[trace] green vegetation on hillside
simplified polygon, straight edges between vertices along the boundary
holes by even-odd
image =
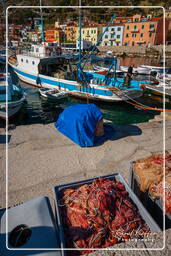
[[[119,15],[126,16],[130,16],[136,13],[141,13],[139,14],[146,15],[151,13],[155,16],[162,16],[162,9],[154,8],[156,9],[136,8],[126,8],[120,9],[116,8],[115,10],[108,8],[87,8],[86,10],[84,9],[83,13],[84,17],[88,17],[88,18],[100,23],[104,23],[108,22],[111,16],[114,11],[120,11]],[[170,0],[165,1],[163,0],[116,0],[115,2],[112,0],[82,0],[82,5],[85,6],[114,6],[112,5],[119,6],[128,6],[126,5],[133,6],[163,6],[167,8],[169,7]],[[78,21],[78,10],[73,9],[69,8],[65,9],[59,8],[61,9],[48,8],[50,9],[43,9],[45,19],[48,24],[54,24],[55,21],[59,21],[64,22],[68,20],[73,20]],[[9,12],[9,20],[15,17],[18,19],[18,23],[21,24],[28,21],[28,18],[35,17],[39,17],[39,9],[30,9],[14,9]],[[2,10],[11,5],[16,6],[14,5],[28,6],[26,5],[33,6],[39,6],[39,0],[25,0],[21,1],[17,0],[0,0],[0,5],[1,15],[2,15]],[[79,2],[78,0],[42,0],[42,5],[47,6],[77,6]]]

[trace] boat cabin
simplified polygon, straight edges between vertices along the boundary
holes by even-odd
[[[52,57],[56,57],[61,55],[62,53],[61,47],[56,43],[44,42],[40,45],[33,45],[31,46],[30,55],[36,57],[41,58]]]

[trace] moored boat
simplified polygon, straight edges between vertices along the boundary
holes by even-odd
[[[171,102],[171,86],[167,86],[169,85],[163,83],[159,83],[159,85],[147,85],[149,84],[144,85],[144,90],[149,93],[150,93],[150,96],[153,95],[157,96],[161,98],[165,97],[166,102]]]
[[[59,101],[66,99],[68,97],[68,93],[64,91],[60,91],[55,89],[44,88],[40,88],[39,91],[40,95],[48,100]]]
[[[105,75],[90,71],[83,71],[77,68],[77,64],[69,59],[60,55],[58,51],[57,51],[59,47],[57,45],[48,43],[44,43],[40,45],[33,45],[30,52],[17,55],[17,62],[14,64],[9,62],[15,72],[21,80],[32,85],[39,87],[44,87],[68,92],[72,96],[84,98],[88,98],[93,100],[97,100],[108,101],[112,102],[125,100],[125,98],[129,99],[131,97],[136,98],[142,95],[141,83],[147,83],[147,81],[143,81],[131,80],[129,87],[126,86],[124,77],[119,78],[115,76],[115,73],[111,74],[109,72]]]
[[[8,119],[11,118],[18,113],[18,112],[21,108],[26,98],[25,99],[25,94],[21,88],[13,84],[11,78],[9,74],[7,75],[4,73],[0,73],[0,118],[4,119]],[[7,87],[6,84],[6,75],[7,77]]]

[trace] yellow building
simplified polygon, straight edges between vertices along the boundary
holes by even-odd
[[[171,18],[171,9],[169,9],[165,11],[165,17],[167,18]]]
[[[91,42],[94,46],[97,42],[100,34],[101,34],[102,30],[102,26],[86,26],[82,28],[81,31],[81,35],[82,39],[81,37],[82,40],[91,41]],[[78,41],[79,37],[79,27],[77,30],[77,34],[76,36]]]
[[[55,27],[59,29],[60,28],[65,34],[65,41],[72,42],[76,42],[77,38],[76,39],[77,33],[78,28],[76,23],[75,22],[71,22],[66,24],[60,24],[59,22],[55,22]]]
[[[66,36],[66,41],[68,41],[75,42],[76,40],[77,31],[78,29],[76,25],[67,25],[63,28],[65,29],[63,30]]]

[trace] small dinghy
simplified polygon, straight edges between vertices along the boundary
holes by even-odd
[[[39,91],[41,96],[47,99],[48,100],[54,100],[54,101],[66,99],[68,97],[68,93],[64,91],[60,91],[56,89],[42,88],[40,88]]]

